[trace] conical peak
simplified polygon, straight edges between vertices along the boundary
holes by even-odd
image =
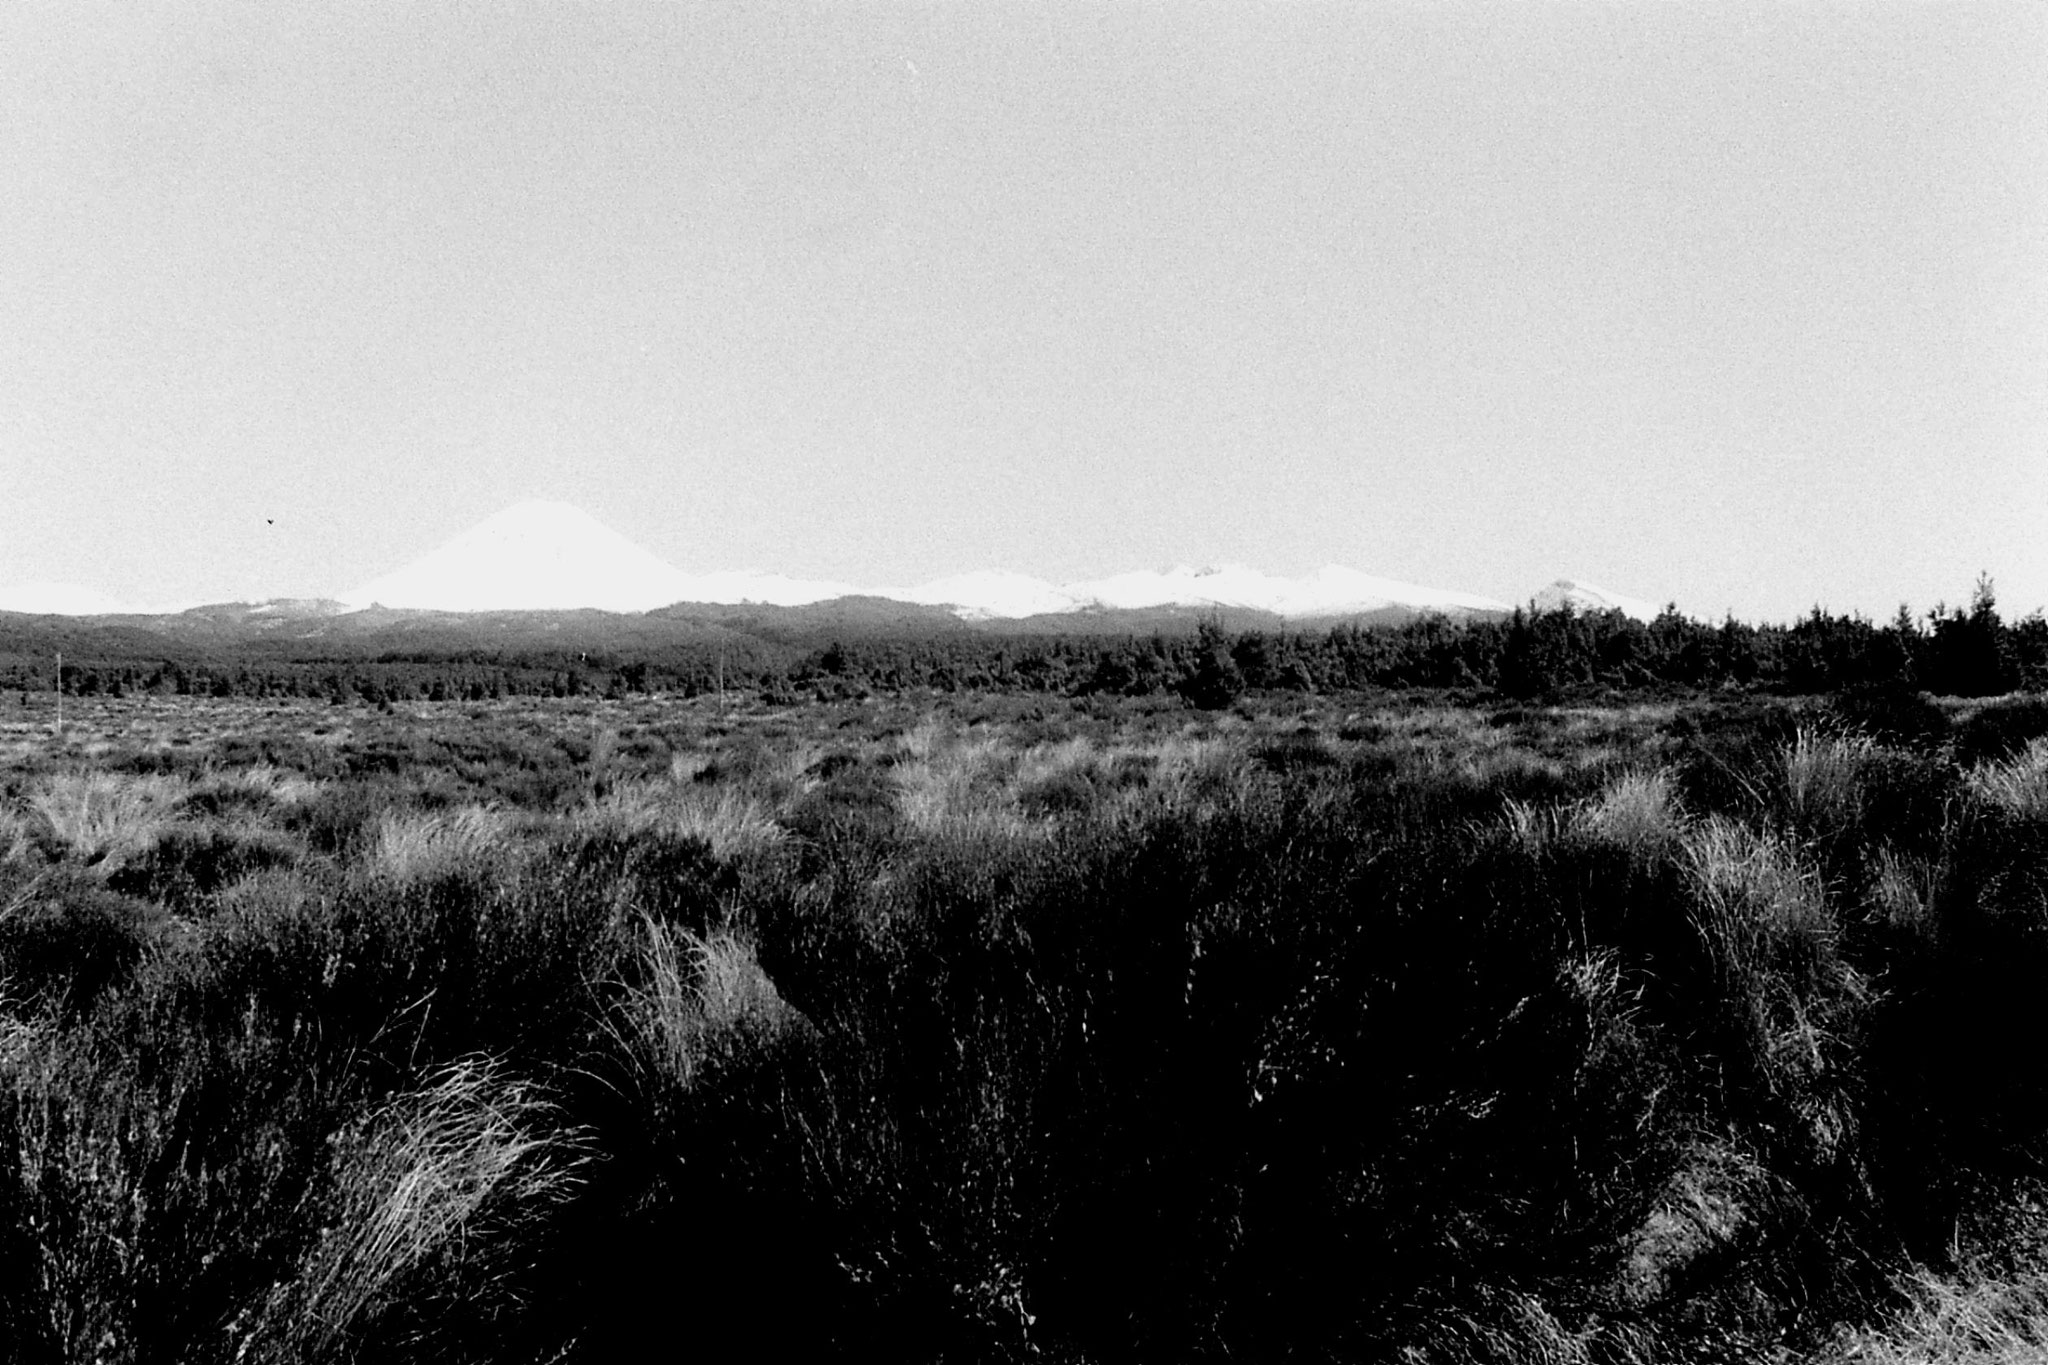
[[[794,606],[863,592],[850,584],[800,581],[762,572],[686,575],[570,503],[533,498],[507,506],[417,560],[346,595],[349,604],[451,611],[596,609],[636,613],[679,602],[753,603]],[[1240,563],[1226,563],[1127,573],[1085,582],[1056,584],[1015,572],[983,570],[959,574],[912,589],[873,593],[911,603],[948,606],[967,619],[1002,619],[1069,612],[1172,607],[1253,609],[1292,619],[1338,618],[1396,608],[1454,613],[1506,611],[1505,605],[1486,598],[1371,576],[1333,564],[1298,580],[1268,575]],[[1614,604],[1636,613],[1642,604],[1562,579],[1537,596],[1594,609]]]
[[[515,537],[527,540],[573,544],[594,539],[631,545],[628,540],[580,508],[564,502],[541,500],[527,500],[508,507],[484,519],[457,538]]]
[[[356,604],[461,611],[594,608],[618,611],[642,611],[686,598],[689,585],[676,569],[570,504],[533,499],[502,510],[401,569],[361,587],[345,599]]]

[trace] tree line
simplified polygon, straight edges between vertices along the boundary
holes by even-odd
[[[16,655],[0,666],[0,689],[85,696],[157,695],[324,699],[339,703],[479,702],[511,696],[603,697],[743,691],[780,702],[922,691],[1183,697],[1198,706],[1223,707],[1247,691],[1458,690],[1525,699],[1652,691],[1738,689],[1804,694],[1882,687],[1970,697],[2048,688],[2048,623],[2038,611],[2011,623],[2001,617],[1990,580],[1980,578],[1968,607],[1939,606],[1921,616],[1904,607],[1886,623],[1820,609],[1786,625],[1698,621],[1670,609],[1647,623],[1615,611],[1519,610],[1498,621],[1424,617],[1395,627],[1350,625],[1315,631],[1230,631],[1210,620],[1189,634],[1142,637],[958,635],[916,638],[869,636],[819,642],[751,641],[743,647],[685,644],[644,651],[420,651],[366,657],[153,659],[83,651],[56,676],[50,664]]]

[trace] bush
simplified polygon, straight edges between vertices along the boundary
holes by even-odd
[[[2048,697],[2029,696],[1990,704],[1975,712],[1957,730],[1955,744],[1956,760],[1967,767],[1987,761],[2009,759],[2023,751],[2034,741],[2048,735]]]
[[[166,915],[153,905],[106,890],[87,877],[61,869],[0,889],[0,990],[16,999],[58,1006],[73,1014],[85,1012],[100,994],[123,983],[150,949],[170,931]]]
[[[1883,744],[1926,750],[1940,748],[1950,737],[1952,726],[1946,711],[1929,695],[1894,683],[1854,688],[1835,695],[1830,706],[1842,728],[1863,733]]]

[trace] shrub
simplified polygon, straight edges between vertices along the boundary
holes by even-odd
[[[1928,694],[1895,684],[1850,689],[1834,696],[1830,707],[1844,729],[1867,734],[1881,743],[1923,749],[1936,749],[1948,740],[1953,729],[1946,710]]]
[[[165,937],[170,927],[163,912],[153,905],[108,891],[77,871],[59,869],[0,888],[0,987],[18,998],[62,1007],[73,1014],[84,1012],[101,993],[124,982],[149,949]]]
[[[108,884],[114,890],[186,913],[225,887],[246,876],[263,871],[293,866],[304,857],[304,846],[289,835],[246,820],[231,825],[177,821],[167,825],[149,850],[109,876]]]
[[[1988,760],[2003,760],[2016,756],[2038,740],[2048,737],[2048,697],[2028,696],[1988,704],[1979,709],[1957,728],[1955,740],[1957,761],[1966,766],[1973,766]]]

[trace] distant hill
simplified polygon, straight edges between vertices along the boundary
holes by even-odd
[[[1506,604],[1476,595],[1400,582],[1333,565],[1301,578],[1278,577],[1239,565],[1137,571],[1062,585],[1006,570],[968,572],[905,589],[860,589],[844,583],[795,579],[774,573],[732,572],[692,575],[679,570],[567,504],[535,501],[504,510],[415,561],[344,595],[349,606],[464,612],[593,608],[620,613],[655,611],[686,604],[817,609],[833,602],[852,604],[775,625],[778,630],[831,619],[857,629],[883,622],[932,623],[934,612],[975,624],[1013,623],[1027,633],[1041,632],[1047,620],[1074,617],[1083,632],[1127,628],[1116,612],[1163,612],[1168,627],[1188,611],[1250,612],[1281,620],[1405,619],[1426,611],[1458,616],[1507,612]]]
[[[1032,637],[1184,636],[1210,622],[1232,632],[1324,631],[1334,626],[1397,627],[1430,617],[1469,621],[1502,620],[1511,609],[1487,597],[1389,580],[1333,564],[1301,578],[1276,577],[1241,565],[1139,571],[1061,585],[1010,571],[975,571],[900,590],[861,591],[846,584],[748,572],[687,575],[568,504],[534,501],[507,508],[416,560],[335,599],[211,603],[175,613],[90,613],[111,602],[80,591],[0,592],[0,657],[99,647],[127,657],[197,658],[240,651],[287,659],[524,651],[651,651],[750,640],[793,649],[839,638],[958,639],[980,634]],[[1620,610],[1640,620],[1655,617],[1656,605],[1572,580],[1559,580],[1534,595],[1539,609]],[[9,604],[33,607],[34,614],[9,614]]]
[[[1554,611],[1568,608],[1580,612],[1618,610],[1637,620],[1651,621],[1661,614],[1661,606],[1643,599],[1627,596],[1572,579],[1559,579],[1534,595],[1531,604],[1539,610]]]

